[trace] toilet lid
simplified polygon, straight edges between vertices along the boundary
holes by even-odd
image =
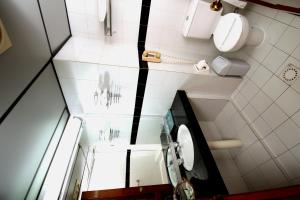
[[[248,23],[246,19],[246,18],[239,14],[235,13],[230,13],[225,15],[220,19],[214,32],[214,42],[217,48],[221,51],[225,52],[230,51],[233,49],[247,38],[249,27]],[[240,40],[242,39],[243,41]]]

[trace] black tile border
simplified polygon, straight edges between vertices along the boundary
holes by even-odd
[[[127,150],[126,159],[126,171],[125,186],[126,188],[130,187],[130,162],[131,150]]]
[[[139,71],[136,96],[133,120],[131,131],[130,142],[131,146],[132,145],[136,144],[136,142],[138,131],[139,124],[140,120],[144,97],[146,85],[148,74],[148,63],[144,61],[142,61],[142,54],[145,49],[145,44],[147,32],[149,16],[151,3],[151,0],[142,0],[139,31],[137,47],[138,49],[139,67]],[[130,187],[130,162],[131,150],[127,150],[126,163],[126,171],[125,186],[126,188]]]
[[[141,9],[140,22],[137,48],[138,46],[139,67],[139,71],[136,95],[134,113],[134,117],[131,131],[130,144],[136,144],[136,141],[138,129],[141,113],[145,91],[148,74],[148,63],[144,61],[142,61],[142,54],[145,49],[145,44],[147,32],[149,17],[151,2],[151,0],[143,0],[142,2]]]

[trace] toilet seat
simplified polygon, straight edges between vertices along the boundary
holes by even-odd
[[[226,52],[230,52],[235,51],[241,48],[246,42],[249,32],[249,25],[247,19],[243,16],[239,14],[235,13],[230,13],[221,17],[214,31],[213,36],[214,42],[216,47],[219,51]]]

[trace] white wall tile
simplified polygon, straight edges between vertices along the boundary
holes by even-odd
[[[236,114],[237,111],[233,104],[229,101],[224,108],[223,111],[226,118],[229,119],[235,114]]]
[[[260,117],[258,117],[254,122],[252,125],[252,126],[256,132],[257,134],[261,139],[268,135],[272,130],[270,126]]]
[[[245,106],[246,106],[248,102],[246,98],[239,92],[236,96],[234,96],[233,100],[234,102],[241,111]]]
[[[259,62],[262,62],[266,57],[268,55],[272,48],[272,45],[268,43],[264,43],[259,46],[255,47],[251,46],[247,46],[245,47],[246,49],[247,54],[251,56],[256,60]]]
[[[59,76],[63,78],[83,79],[84,80],[98,80],[99,76],[98,71],[98,66],[97,64],[87,63],[83,63],[68,61],[63,61],[57,60],[53,62],[55,62],[57,66],[56,68],[58,75]]]
[[[250,145],[254,143],[257,139],[253,132],[252,131],[249,127],[248,125],[244,126],[240,131],[241,132],[237,135],[237,139],[238,138],[242,141],[243,145],[243,148],[247,148]]]
[[[237,165],[243,176],[245,174],[256,167],[256,164],[251,156],[249,151],[247,150],[245,151],[244,151],[235,158],[235,162]]]
[[[291,54],[296,48],[299,44],[300,43],[300,39],[299,34],[300,36],[300,30],[292,27],[289,27],[283,34],[276,45],[276,47],[277,47],[283,51],[289,54]]]
[[[252,77],[251,79],[252,79],[255,84],[259,87],[261,87],[271,78],[272,74],[271,72],[261,65],[255,72]]]
[[[250,4],[246,6],[249,6],[249,9],[254,11],[260,14],[268,17],[273,18],[276,16],[277,12],[275,9],[268,8],[255,4]]]
[[[250,188],[251,186],[251,191],[257,191],[265,189],[269,187],[268,183],[266,179],[263,174],[259,168],[253,170],[243,177],[246,183]]]
[[[249,101],[254,97],[252,96],[256,95],[259,90],[259,89],[250,79],[240,91],[247,100]]]
[[[276,16],[275,19],[280,21],[281,22],[285,23],[286,24],[290,24],[296,16],[292,14],[286,13],[288,12],[279,11]]]
[[[255,110],[251,104],[248,104],[242,111],[242,113],[245,117],[248,122],[248,123],[252,123],[259,115],[259,113]]]
[[[266,83],[262,89],[273,101],[277,99],[288,87],[289,86],[277,77],[278,76],[273,75],[271,79]]]
[[[272,129],[274,129],[287,119],[288,117],[276,104],[272,104],[262,115],[262,117],[268,124]]]
[[[249,151],[251,156],[253,159],[256,165],[256,166],[260,165],[265,162],[271,158],[269,154],[264,147],[260,141],[256,141],[254,144],[249,147]]]
[[[292,118],[294,122],[298,125],[299,128],[300,126],[300,110],[296,113],[295,114]]]
[[[277,166],[273,160],[271,160],[267,162],[260,166],[260,169],[263,175],[266,179],[268,183],[269,186],[273,187],[283,183],[286,183],[287,181],[284,175]]]
[[[297,112],[300,107],[300,95],[291,88],[288,88],[276,101],[276,103],[282,108],[284,112],[290,116]]]
[[[296,178],[300,176],[300,164],[292,154],[290,151],[287,151],[287,152],[278,157],[277,160],[285,171],[290,179],[292,179]]]
[[[251,78],[254,73],[259,66],[260,65],[256,60],[249,56],[246,60],[247,63],[251,66],[249,70],[246,75],[246,77]]]
[[[293,57],[300,61],[300,45],[299,45],[292,54]]]
[[[272,101],[264,92],[260,91],[251,101],[250,103],[258,112],[260,114],[266,110],[272,103]]]
[[[270,53],[263,62],[263,65],[273,72],[274,74],[278,69],[284,62],[288,57],[288,54],[287,54],[280,50],[274,47]]]
[[[294,122],[290,119],[288,120],[277,128],[275,131],[278,136],[283,143],[289,148],[293,147],[294,146],[299,143],[300,143],[300,128],[296,126]]]
[[[217,127],[215,123],[211,121],[198,121],[199,124],[202,130],[206,140],[208,141],[211,140],[220,140],[222,138],[220,132]]]
[[[248,189],[242,177],[238,175],[227,178],[223,178],[224,181],[227,188],[229,192],[229,194],[235,194],[244,193],[248,192]]]
[[[300,29],[300,17],[295,17],[291,23],[291,25],[299,29]]]
[[[286,30],[287,26],[287,25],[277,21],[273,20],[272,21],[266,32],[267,36],[266,34],[267,39],[270,43],[274,45],[275,44],[276,44],[283,33]]]
[[[238,113],[234,115],[231,120],[231,123],[230,123],[232,127],[234,127],[237,132],[241,130],[246,124],[246,122],[243,117],[242,117],[240,113]]]
[[[298,162],[300,162],[300,144],[298,144],[298,145],[294,147],[290,150],[295,157],[297,158]]]
[[[273,156],[276,157],[288,150],[285,146],[280,140],[276,134],[272,132],[272,133],[265,137],[263,141],[268,148],[271,153],[272,151]]]

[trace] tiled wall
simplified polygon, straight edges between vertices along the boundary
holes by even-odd
[[[191,0],[152,0],[148,27],[146,45],[146,49],[158,50],[162,52],[162,54],[166,54],[174,56],[197,61],[203,59],[210,61],[218,55],[218,52],[214,45],[212,38],[209,40],[203,40],[187,38],[183,37],[182,32],[183,26]],[[227,12],[233,10],[228,4],[224,3]]]
[[[141,0],[111,0],[112,18],[112,26],[113,36],[109,38],[104,37],[104,27],[103,23],[98,21],[98,0],[66,0],[70,23],[71,27],[72,35],[82,37],[101,40],[104,42],[128,44],[132,44],[136,45],[138,38],[139,25],[141,6]]]
[[[234,93],[231,100],[219,115],[215,122],[222,135],[222,138],[240,138],[244,144],[241,149],[231,151],[232,156],[238,167],[248,187],[252,191],[300,183],[300,78],[290,84],[285,83],[281,77],[281,73],[285,66],[290,63],[297,67],[300,73],[300,17],[275,10],[257,6],[249,5],[247,9],[242,12],[248,19],[251,24],[262,28],[266,32],[266,37],[262,45],[258,47],[246,47],[236,53],[226,54],[224,56],[239,58],[246,60],[252,67],[244,78],[242,83]]]

